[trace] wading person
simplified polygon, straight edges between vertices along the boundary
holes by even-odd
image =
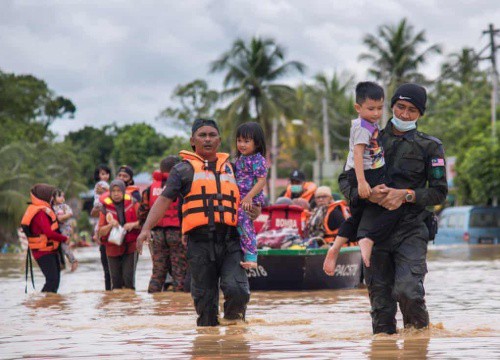
[[[27,261],[30,256],[31,251],[45,277],[45,283],[41,292],[50,292],[57,293],[60,282],[60,264],[58,252],[58,248],[60,244],[68,241],[67,237],[58,232],[59,227],[56,215],[51,206],[51,202],[55,187],[47,184],[35,184],[30,191],[31,201],[22,219],[21,224],[22,228],[28,239],[28,248]]]
[[[135,289],[135,274],[137,258],[136,245],[136,240],[139,233],[140,226],[137,217],[138,202],[137,204],[130,194],[126,193],[126,185],[122,180],[116,179],[111,182],[110,187],[110,192],[102,195],[101,200],[103,207],[99,220],[98,235],[105,246],[111,280],[111,289],[118,289],[122,288]],[[113,227],[117,227],[118,225],[122,226],[126,232],[122,244],[118,245],[107,240]]]
[[[183,291],[187,268],[186,247],[181,241],[181,233],[179,217],[179,198],[175,199],[159,221],[152,230],[152,238],[150,242],[150,250],[153,264],[152,273],[148,288],[149,293],[161,292],[164,288],[165,282],[169,271],[173,279],[173,287],[174,291]],[[143,224],[151,208],[162,193],[164,189],[172,167],[179,162],[179,157],[171,155],[163,159],[160,163],[160,171],[153,172],[153,184],[143,192],[141,205],[138,214],[140,223]]]
[[[396,91],[391,100],[392,118],[380,135],[380,139],[385,152],[386,174],[394,187],[379,185],[373,188],[369,200],[391,211],[402,207],[402,217],[386,240],[374,245],[370,260],[371,266],[364,271],[370,297],[373,332],[392,334],[396,332],[396,313],[398,303],[403,316],[404,327],[423,328],[429,326],[429,317],[424,298],[425,294],[423,283],[427,268],[426,260],[427,246],[430,234],[425,222],[428,217],[425,207],[442,203],[447,195],[447,184],[445,172],[444,150],[439,140],[417,130],[417,121],[424,115],[427,96],[424,88],[415,84],[403,84]],[[351,186],[345,171],[339,178],[340,187],[345,196],[353,203],[359,201],[357,188]],[[365,237],[371,226],[369,213],[376,207],[367,207],[358,229],[358,238]]]
[[[221,140],[216,121],[205,119],[198,119],[193,123],[190,143],[194,152],[181,151],[182,162],[172,168],[164,191],[151,209],[138,239],[138,249],[142,249],[142,243],[150,239],[150,231],[157,223],[171,204],[179,195],[183,197],[182,214],[182,226],[183,240],[187,240],[187,255],[191,273],[191,293],[198,316],[197,326],[218,326],[219,286],[224,294],[224,323],[243,321],[250,294],[248,281],[245,270],[240,264],[243,260],[243,254],[237,229],[237,215],[240,199],[232,165],[228,162],[229,154],[217,153]]]

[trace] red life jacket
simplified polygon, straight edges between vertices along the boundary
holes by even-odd
[[[149,204],[150,208],[151,208],[163,191],[166,186],[162,186],[162,183],[165,183],[168,178],[169,173],[163,173],[159,171],[153,171],[153,182],[150,187],[149,196]],[[180,227],[180,223],[178,215],[178,208],[179,202],[177,198],[166,211],[163,217],[156,225],[158,227]]]
[[[124,205],[125,223],[134,222],[138,220],[137,216],[135,204],[130,194],[126,193],[124,196]],[[106,242],[106,247],[113,248],[125,248],[125,244],[131,243],[133,250],[129,249],[131,252],[135,251],[135,246],[136,240],[140,232],[140,229],[134,229],[126,233],[123,244],[119,246],[111,243],[107,242],[108,236],[103,236],[102,240]],[[111,198],[108,194],[103,194],[100,199],[106,210],[106,214],[108,213],[112,214],[113,218],[118,221],[118,217],[116,208],[114,203]],[[107,252],[109,256],[114,256],[113,251]]]

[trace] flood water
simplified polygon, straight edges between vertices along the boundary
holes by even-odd
[[[24,254],[0,254],[0,358],[5,359],[30,358],[70,358],[135,359],[143,358],[200,359],[282,359],[303,358],[326,359],[402,359],[421,358],[466,359],[471,358],[500,359],[500,246],[483,245],[475,247],[431,247],[429,254],[429,273],[426,278],[427,301],[432,324],[428,331],[401,331],[396,335],[372,335],[367,289],[315,291],[305,292],[253,292],[248,309],[246,325],[197,328],[195,324],[196,317],[189,294],[168,292],[151,295],[146,292],[151,266],[149,254],[143,254],[139,261],[136,279],[137,291],[105,292],[98,248],[83,248],[75,251],[81,265],[75,273],[63,272],[59,294],[43,294],[38,291],[43,285],[43,275],[35,264],[36,291],[28,287],[28,294],[24,294]],[[398,312],[398,327],[402,326],[402,319]]]

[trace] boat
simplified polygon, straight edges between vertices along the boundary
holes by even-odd
[[[328,249],[321,248],[317,249],[258,249],[258,268],[246,270],[251,290],[308,290],[331,289],[346,289],[358,287],[362,282],[362,260],[359,246],[342,247],[337,263],[334,276],[327,276],[323,270],[323,263]]]

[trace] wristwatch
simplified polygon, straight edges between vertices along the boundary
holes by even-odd
[[[405,199],[405,203],[410,203],[414,202],[415,196],[415,194],[413,190],[408,189],[406,190]]]

